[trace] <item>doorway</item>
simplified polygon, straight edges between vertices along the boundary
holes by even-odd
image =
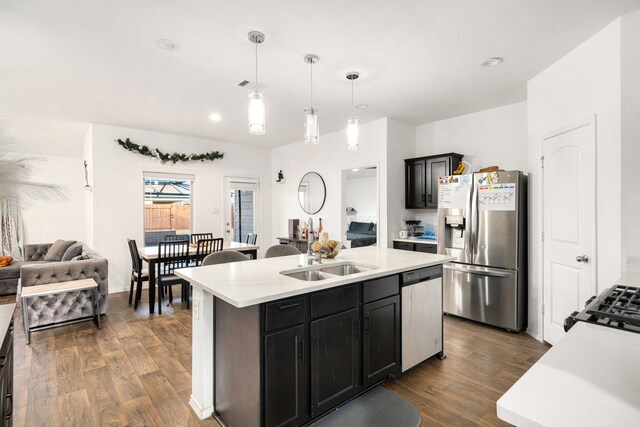
[[[248,234],[255,234],[259,235],[260,221],[260,189],[259,180],[251,178],[225,178],[225,192],[226,196],[225,207],[225,238],[227,241],[242,242],[246,242]]]
[[[344,231],[345,242],[346,248],[352,248],[366,246],[377,246],[379,238],[378,226],[379,222],[379,190],[378,167],[370,165],[368,166],[348,168],[342,171],[342,227]]]
[[[573,312],[581,310],[586,300],[596,293],[596,188],[596,123],[594,117],[587,120],[554,132],[542,140],[543,164],[543,290],[543,339],[553,345],[564,335],[564,319]]]

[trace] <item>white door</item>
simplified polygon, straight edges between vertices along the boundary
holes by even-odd
[[[257,234],[259,241],[260,227],[260,204],[259,181],[251,178],[225,178],[225,215],[224,219],[225,223],[225,241],[246,242],[247,234]]]
[[[589,297],[595,294],[596,270],[595,256],[596,238],[596,201],[595,118],[555,133],[543,140],[543,220],[544,322],[543,339],[554,345],[564,334],[563,326],[565,318],[575,311],[581,310]]]

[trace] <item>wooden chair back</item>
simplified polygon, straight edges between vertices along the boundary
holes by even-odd
[[[132,271],[135,271],[136,273],[140,273],[142,269],[142,261],[139,254],[136,241],[132,239],[127,239],[127,241],[130,253],[132,264]]]
[[[196,265],[201,265],[204,258],[208,255],[214,252],[218,252],[222,250],[224,241],[223,238],[202,238],[197,241],[196,246]]]
[[[255,245],[257,241],[257,234],[251,233],[250,232],[247,236],[246,241],[245,243],[253,245]]]
[[[213,233],[195,233],[191,234],[191,243],[197,243],[199,240],[204,239],[213,239]]]
[[[184,241],[189,242],[189,235],[184,234],[180,235],[176,234],[171,234],[173,235],[165,235],[164,240],[166,242],[176,242],[176,241],[180,242]]]
[[[158,247],[158,256],[157,260],[158,270],[158,277],[172,275],[175,269],[188,267],[189,261],[189,243],[186,239],[181,241],[165,242],[159,242]]]

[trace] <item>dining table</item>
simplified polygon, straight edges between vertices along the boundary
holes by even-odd
[[[150,314],[154,313],[156,286],[156,280],[158,252],[158,245],[153,246],[146,246],[138,249],[139,255],[142,260],[148,264],[149,276],[149,308]],[[260,246],[255,244],[250,244],[232,241],[224,241],[222,251],[236,251],[248,255],[253,259],[257,259],[257,252]],[[189,246],[189,259],[195,259],[196,255],[196,243],[191,243]]]

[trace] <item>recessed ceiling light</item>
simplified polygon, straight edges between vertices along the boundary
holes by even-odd
[[[504,59],[499,57],[491,57],[493,58],[488,58],[481,62],[480,61],[480,66],[483,67],[491,67],[496,66],[500,64],[504,61]]]
[[[359,168],[355,168],[350,170],[353,172],[358,172],[361,170]]]
[[[156,45],[160,48],[164,50],[173,51],[177,49],[177,44],[173,41],[174,40],[161,38],[156,40]]]
[[[222,118],[220,114],[216,113],[211,113],[209,117],[211,121],[215,122],[219,122],[221,119]]]
[[[359,104],[354,106],[356,107],[354,108],[359,109],[366,109],[368,108],[368,104]]]

